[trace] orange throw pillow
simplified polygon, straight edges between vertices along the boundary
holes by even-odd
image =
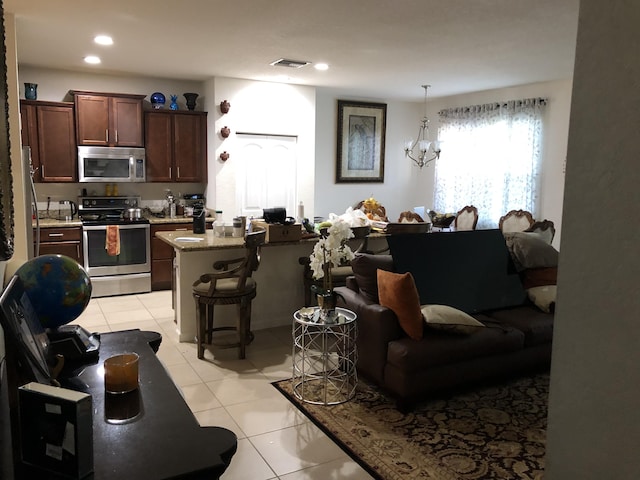
[[[408,336],[415,340],[422,340],[423,332],[423,317],[421,312],[419,295],[413,277],[410,272],[400,274],[378,269],[377,273],[379,304],[392,310],[396,315],[402,328]]]

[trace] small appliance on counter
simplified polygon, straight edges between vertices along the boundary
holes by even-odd
[[[194,211],[195,207],[199,204],[204,206],[204,195],[199,193],[193,194],[184,194],[182,197],[182,202],[184,205],[184,212],[185,216],[196,216]],[[206,208],[205,211],[205,217],[206,215]]]
[[[72,221],[74,217],[78,214],[78,209],[77,205],[74,201],[68,200],[63,200],[59,202],[58,215],[57,219],[61,221]]]
[[[204,234],[206,230],[205,219],[206,215],[206,211],[204,207],[204,203],[201,201],[194,204],[193,209],[193,234]]]

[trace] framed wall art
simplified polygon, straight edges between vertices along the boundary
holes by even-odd
[[[384,182],[384,166],[386,119],[386,104],[338,100],[337,147],[336,183],[363,182]]]

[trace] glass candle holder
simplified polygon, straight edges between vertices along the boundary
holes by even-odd
[[[110,357],[104,361],[104,370],[105,388],[106,392],[111,393],[118,394],[130,392],[138,388],[139,380],[139,371],[138,367],[139,361],[139,356],[135,353],[127,353]]]

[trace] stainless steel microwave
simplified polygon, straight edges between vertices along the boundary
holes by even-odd
[[[146,182],[145,148],[82,146],[78,146],[78,173],[80,182]]]

